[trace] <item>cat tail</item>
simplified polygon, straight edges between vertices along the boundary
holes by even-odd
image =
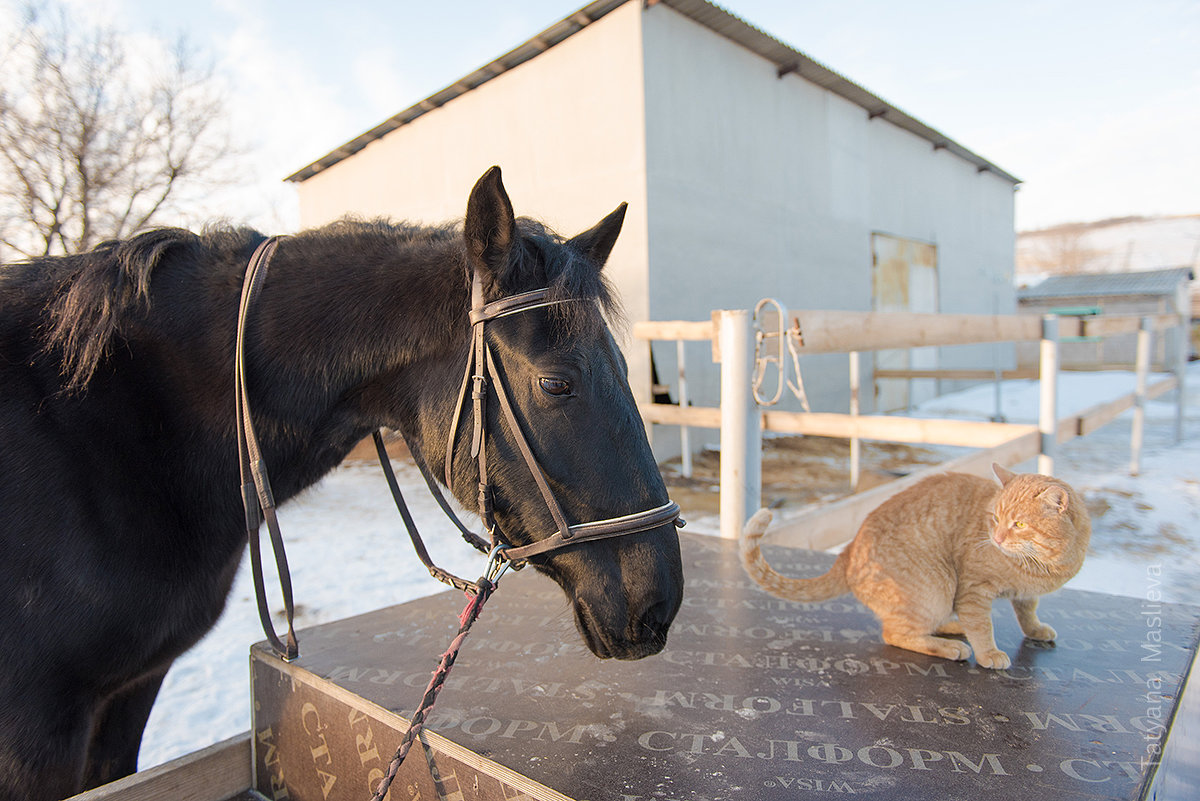
[[[741,561],[746,574],[765,590],[775,596],[794,601],[821,601],[837,597],[851,591],[845,575],[845,559],[840,555],[828,572],[815,578],[803,579],[787,577],[774,570],[767,562],[760,551],[760,542],[773,518],[772,512],[764,508],[756,512],[745,524],[739,540]]]

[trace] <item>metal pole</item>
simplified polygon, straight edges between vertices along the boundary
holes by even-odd
[[[1135,371],[1136,378],[1133,417],[1130,444],[1131,449],[1129,471],[1131,476],[1138,476],[1140,472],[1141,455],[1144,438],[1145,408],[1147,382],[1151,352],[1151,342],[1153,327],[1152,319],[1144,316],[1141,320],[1137,337]]]
[[[1037,468],[1038,472],[1044,475],[1051,475],[1053,471],[1057,439],[1057,407],[1058,353],[1058,317],[1049,314],[1042,317],[1042,337],[1040,343],[1039,388],[1040,394],[1038,427],[1041,437]]]
[[[1181,443],[1184,436],[1185,398],[1187,364],[1189,347],[1189,317],[1187,311],[1180,313],[1180,322],[1177,328],[1176,347],[1175,375],[1177,380],[1177,404],[1174,431],[1176,445]]]
[[[1001,343],[993,343],[992,348],[993,370],[993,393],[994,413],[990,420],[993,422],[1006,422],[1003,412],[1002,389],[1002,383],[1003,379],[1001,363]]]
[[[676,340],[678,375],[678,399],[680,409],[685,410],[689,407],[689,400],[685,366],[685,340]],[[688,425],[680,425],[681,456],[681,475],[685,478],[692,478],[692,456],[690,444],[690,431]]]
[[[752,396],[751,366],[754,359],[750,314],[748,310],[722,310],[717,312],[719,323],[719,342],[721,358],[720,511],[720,529],[722,538],[737,539],[746,521],[761,504],[761,419]]]
[[[850,414],[854,416],[858,415],[860,411],[860,355],[858,351],[850,351],[849,356],[850,400]],[[853,435],[850,439],[850,486],[852,492],[857,492],[860,478],[860,439]]]

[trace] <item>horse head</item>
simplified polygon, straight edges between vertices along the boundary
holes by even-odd
[[[669,500],[626,378],[627,367],[604,318],[616,305],[600,272],[620,232],[625,212],[623,204],[593,228],[566,241],[532,221],[516,219],[497,167],[481,177],[471,194],[464,223],[467,268],[474,285],[474,307],[545,288],[544,302],[516,313],[496,315],[480,333],[491,375],[481,418],[473,423],[470,399],[457,409],[444,387],[423,397],[423,426],[421,450],[432,460],[444,459],[450,490],[467,509],[479,508],[480,473],[486,473],[491,517],[498,540],[518,548],[540,542],[571,525],[611,520],[665,505]],[[637,659],[660,651],[682,598],[683,577],[678,541],[672,519],[630,534],[563,545],[527,560],[559,584],[571,601],[578,629],[591,651],[601,658]],[[471,451],[484,450],[483,462]],[[534,472],[545,477],[539,488]]]

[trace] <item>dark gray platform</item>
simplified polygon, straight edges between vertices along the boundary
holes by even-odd
[[[1025,643],[1006,603],[996,603],[997,642],[1015,658],[1011,669],[995,672],[882,645],[877,620],[850,596],[820,604],[791,603],[766,595],[743,576],[733,544],[708,537],[682,536],[687,584],[685,601],[663,654],[636,662],[598,661],[583,647],[560,589],[531,570],[507,575],[473,630],[432,715],[425,750],[414,748],[388,796],[392,799],[564,799],[611,801],[822,798],[832,794],[887,799],[1185,799],[1200,785],[1195,691],[1176,720],[1180,694],[1200,637],[1200,608],[1067,590],[1044,599],[1040,611],[1061,636],[1055,646]],[[438,659],[456,628],[464,597],[449,592],[301,632],[301,659],[286,665],[261,644],[252,649],[256,788],[268,798],[308,801],[366,801],[388,762]],[[767,555],[792,575],[821,572],[831,560],[808,552],[774,548]]]

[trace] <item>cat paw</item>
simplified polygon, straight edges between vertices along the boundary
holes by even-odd
[[[997,649],[976,654],[976,662],[980,667],[992,669],[1005,669],[1011,666],[1011,658],[1004,652]]]
[[[971,647],[966,643],[959,640],[934,637],[935,647],[927,652],[930,654],[957,661],[963,661],[970,658],[972,651]]]
[[[1049,625],[1044,623],[1040,623],[1029,630],[1023,631],[1026,637],[1033,640],[1050,642],[1055,640],[1057,635],[1055,629]]]
[[[948,657],[956,661],[964,661],[970,658],[972,652],[970,646],[965,643],[954,640],[949,641],[957,646],[954,653]]]

